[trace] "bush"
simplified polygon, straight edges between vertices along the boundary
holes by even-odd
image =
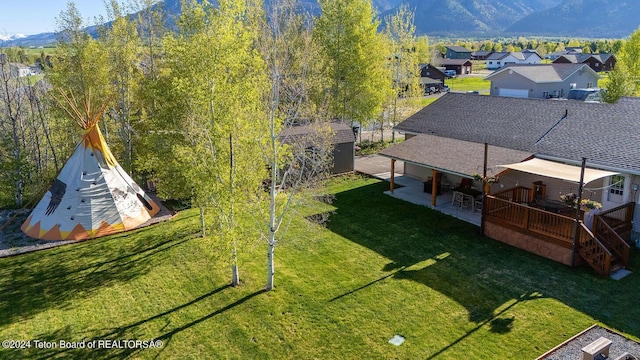
[[[404,141],[401,139],[397,139],[394,141],[390,140],[382,141],[376,141],[364,140],[357,145],[356,150],[356,155],[365,155],[376,154],[380,151],[387,147],[392,145]]]

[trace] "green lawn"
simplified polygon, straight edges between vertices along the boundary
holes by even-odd
[[[334,179],[331,190],[337,195],[332,205],[320,205],[316,211],[334,211],[326,228],[309,227],[304,217],[296,220],[288,231],[291,239],[276,250],[276,290],[262,292],[266,275],[266,248],[261,242],[242,251],[241,275],[244,282],[240,288],[228,287],[230,271],[225,254],[220,255],[208,240],[197,237],[197,211],[183,211],[173,221],[146,229],[0,260],[0,339],[68,341],[97,340],[158,339],[163,341],[163,349],[34,349],[12,350],[0,349],[0,358],[71,358],[113,359],[122,358],[199,359],[207,358],[262,359],[532,359],[596,322],[636,337],[640,336],[640,309],[637,304],[640,285],[638,253],[633,252],[630,267],[635,273],[618,282],[597,277],[587,268],[573,269],[480,236],[478,228],[434,211],[383,195],[389,184],[375,180],[351,177]],[[397,347],[387,342],[397,333],[406,337],[405,343]]]
[[[482,94],[489,94],[490,86],[490,81],[484,79],[484,77],[476,76],[465,76],[463,77],[449,78],[445,80],[445,84],[449,86],[452,91],[478,91]]]

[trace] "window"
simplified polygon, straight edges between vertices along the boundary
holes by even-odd
[[[592,82],[588,82],[587,84],[587,88],[592,88],[593,87],[593,83]]]
[[[622,175],[613,175],[610,180],[610,184],[609,193],[615,195],[621,196],[624,195],[624,183],[625,177]]]
[[[543,92],[543,98],[549,98],[550,96],[548,91],[544,91],[546,92]]]

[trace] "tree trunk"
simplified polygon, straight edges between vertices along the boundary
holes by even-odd
[[[15,196],[16,204],[19,208],[20,207],[22,206],[23,194],[23,181],[21,180],[17,180],[16,183],[16,194]]]
[[[235,177],[234,156],[233,137],[231,132],[229,136],[230,160],[230,172],[229,189],[231,196],[230,202],[229,217],[230,215],[229,224],[229,233],[233,233],[232,250],[232,286],[236,287],[240,284],[238,268],[237,251],[237,244],[236,237],[234,231],[235,224],[234,223],[234,183]]]
[[[238,268],[235,261],[234,262],[231,267],[232,269],[232,286],[235,287],[240,285],[239,277],[239,273]]]
[[[201,205],[199,208],[200,216],[201,234],[202,238],[206,236],[206,227],[204,213],[204,209]]]
[[[268,248],[268,252],[267,281],[266,285],[265,290],[269,291],[273,289],[274,285],[274,276],[275,272],[274,267],[274,256],[275,242],[271,241],[269,241]],[[273,236],[273,234],[270,235]]]

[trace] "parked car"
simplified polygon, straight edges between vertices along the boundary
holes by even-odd
[[[452,77],[456,77],[457,74],[455,70],[444,70],[444,72],[443,72],[447,77],[452,78]]]
[[[449,86],[448,85],[444,85],[442,91],[445,92],[449,92],[450,90]]]
[[[425,93],[426,95],[430,95],[436,93],[438,93],[442,90],[438,87],[426,87],[425,89]]]

